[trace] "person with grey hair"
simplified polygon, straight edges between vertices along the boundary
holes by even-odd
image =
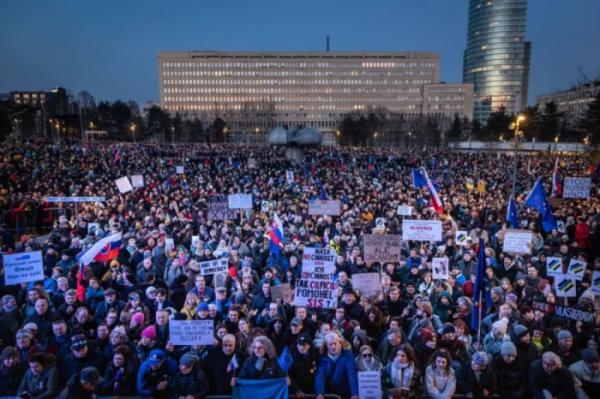
[[[323,399],[325,393],[338,395],[343,398],[358,399],[358,376],[354,359],[352,352],[348,349],[344,349],[345,340],[336,332],[331,332],[326,335],[324,340],[325,344],[324,352],[321,356],[317,370],[315,384],[317,399]]]
[[[545,352],[540,359],[536,361],[530,366],[529,375],[529,386],[531,397],[535,399],[547,399],[554,398],[575,399],[576,397],[573,375],[568,369],[564,367],[559,356],[553,352]]]
[[[457,378],[458,391],[464,394],[469,398],[483,398],[490,397],[497,393],[497,380],[496,375],[489,365],[490,361],[490,355],[485,352],[481,351],[473,354],[471,361],[470,367],[462,367]]]
[[[268,379],[285,377],[286,373],[282,370],[277,361],[277,354],[274,346],[270,339],[264,336],[256,336],[249,347],[249,356],[244,363],[241,369],[238,377],[241,379]]]

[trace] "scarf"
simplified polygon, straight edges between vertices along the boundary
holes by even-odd
[[[403,365],[396,361],[391,363],[391,377],[394,387],[401,388],[405,388],[410,389],[412,379],[414,371],[414,364],[411,362],[407,364]]]

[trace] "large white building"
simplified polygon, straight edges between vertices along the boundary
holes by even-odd
[[[537,96],[537,103],[542,111],[546,103],[554,102],[557,107],[557,112],[562,113],[567,125],[572,128],[576,126],[578,120],[582,113],[586,111],[588,106],[600,92],[600,81],[587,83],[567,90]]]
[[[218,116],[224,119],[232,132],[265,133],[276,125],[315,127],[323,132],[326,144],[335,141],[335,132],[341,119],[349,112],[385,108],[391,113],[400,113],[408,118],[426,114],[452,116],[456,113],[471,119],[473,111],[473,84],[443,84],[439,82],[439,54],[435,52],[162,52],[158,54],[159,94],[161,106],[171,112],[178,112],[185,117],[209,121]]]

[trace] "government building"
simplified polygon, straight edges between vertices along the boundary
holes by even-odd
[[[557,112],[563,114],[562,117],[568,127],[573,128],[577,127],[578,118],[587,110],[588,106],[596,97],[600,92],[600,80],[598,81],[593,81],[573,87],[567,90],[537,96],[537,103],[542,111],[546,103],[554,102],[557,108]]]
[[[383,110],[390,114],[399,114],[408,119],[424,115],[452,118],[456,114],[471,119],[473,111],[473,84],[446,84],[439,81],[440,67],[439,53],[435,52],[204,52],[162,52],[158,54],[159,95],[161,108],[173,113],[178,112],[185,118],[197,118],[203,121],[211,121],[220,116],[227,124],[227,130],[233,134],[264,135],[276,126],[301,126],[314,127],[323,133],[325,144],[335,144],[335,135],[340,122],[346,114],[356,111]]]

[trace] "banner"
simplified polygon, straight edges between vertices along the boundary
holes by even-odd
[[[401,244],[401,237],[398,235],[388,235],[368,234],[364,236],[364,251],[365,255],[364,258],[366,263],[379,262],[383,263],[390,262],[400,262]]]
[[[576,297],[576,281],[574,277],[569,275],[562,275],[560,276],[555,276],[555,281],[556,297]]]
[[[228,205],[229,209],[252,209],[253,205],[252,204],[252,194],[231,194],[227,196],[228,201]]]
[[[403,216],[408,216],[412,215],[412,208],[411,206],[403,205],[399,205],[397,208],[397,214]]]
[[[190,345],[214,345],[215,341],[213,329],[214,324],[213,320],[169,320],[169,340],[175,345],[187,346]]]
[[[557,316],[567,319],[577,321],[581,321],[586,324],[595,324],[595,313],[567,306],[557,305],[537,301],[533,300],[531,306],[532,308],[541,312],[545,314],[554,314]]]
[[[35,281],[44,280],[44,275],[42,255],[41,251],[32,251],[34,252],[29,252],[7,255],[3,255],[4,271],[4,280],[6,286]]]
[[[291,297],[292,291],[289,283],[279,284],[281,285],[272,286],[270,287],[270,291],[272,300],[274,301],[277,299],[281,299],[283,300],[288,299],[288,301]]]
[[[91,196],[87,197],[83,196],[81,197],[48,197],[44,198],[44,201],[50,203],[74,203],[95,202],[105,202],[105,196]]]
[[[204,276],[222,272],[228,272],[228,267],[229,257],[224,257],[215,260],[205,261],[199,263],[200,273]]]
[[[591,178],[580,178],[566,177],[564,180],[563,198],[580,198],[585,199],[589,198],[589,196],[591,185]]]
[[[286,378],[270,379],[240,379],[238,378],[232,392],[232,399],[288,399],[288,387]]]
[[[334,281],[336,252],[332,249],[316,248],[305,248],[302,257],[302,269],[301,278],[297,281],[295,289],[294,305],[312,308],[322,308],[335,309],[337,305],[337,287]]]
[[[575,259],[571,259],[569,265],[568,270],[568,274],[572,275],[576,280],[581,281],[582,281],[584,276],[587,265],[587,262],[581,260]]]
[[[437,258],[432,258],[432,271],[433,279],[448,280],[449,272],[449,259],[446,257],[441,257]]]
[[[377,296],[382,294],[381,282],[379,273],[357,273],[351,275],[352,284],[352,288],[357,291],[358,291],[361,296],[365,295],[369,297],[373,296]]]
[[[461,246],[465,246],[467,243],[467,238],[469,237],[468,232],[468,231],[461,230],[457,230],[455,236],[455,241],[457,245]]]
[[[359,393],[358,397],[361,399],[382,399],[381,375],[381,371],[358,371],[358,379]]]
[[[562,263],[562,258],[560,257],[547,257],[546,262],[546,270],[547,268],[546,274],[549,276],[560,276],[563,274]]]
[[[341,205],[339,200],[314,200],[309,202],[309,209],[308,213],[313,216],[324,215],[339,216],[341,212]]]
[[[235,212],[228,207],[228,201],[226,195],[212,195],[208,197],[208,206],[207,219],[210,221],[233,220],[235,216]]]
[[[127,176],[125,176],[115,180],[115,184],[116,184],[119,191],[122,194],[126,193],[130,191],[133,191],[133,188]]]
[[[131,178],[131,182],[133,187],[135,188],[139,188],[144,187],[144,180],[142,175],[132,175]]]
[[[503,252],[515,254],[531,254],[533,236],[531,231],[526,230],[507,229],[504,238],[503,248]]]
[[[409,220],[405,219],[402,223],[402,240],[407,241],[411,240],[420,241],[442,241],[442,226],[441,221],[433,220]]]

